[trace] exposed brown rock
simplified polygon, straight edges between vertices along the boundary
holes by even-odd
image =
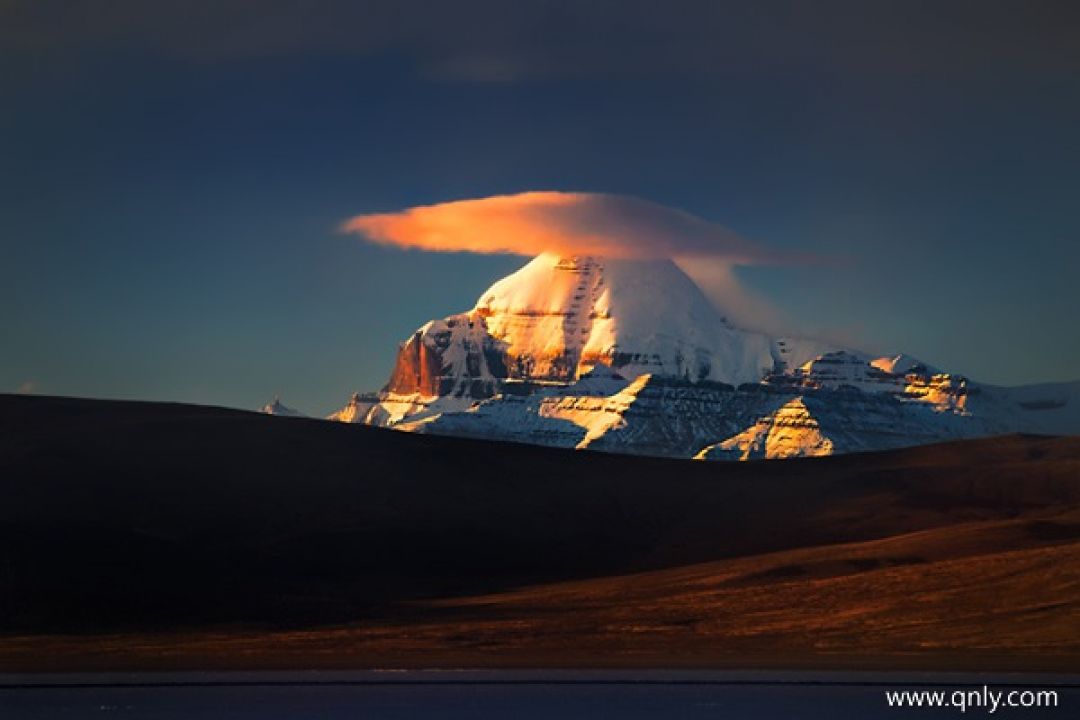
[[[387,388],[391,392],[402,394],[418,393],[427,396],[439,394],[443,365],[441,354],[437,348],[430,347],[424,342],[422,334],[419,330],[407,341],[401,345]]]

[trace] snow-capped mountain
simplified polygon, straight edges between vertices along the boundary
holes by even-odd
[[[260,408],[259,412],[266,414],[287,417],[305,417],[304,414],[296,410],[281,403],[279,398],[275,397],[272,402]]]
[[[763,374],[780,367],[801,365],[833,347],[815,341],[773,338],[733,327],[708,301],[694,282],[671,261],[603,260],[542,254],[483,293],[472,310],[424,324],[402,346],[374,422],[394,425],[434,401],[451,399],[484,399],[498,393],[506,380],[556,384],[572,382],[598,363],[608,365],[626,378],[647,373],[697,382],[706,380],[736,385],[760,380]],[[471,403],[449,403],[461,410]]]
[[[941,371],[907,355],[877,357],[810,339],[778,338],[734,327],[704,296],[695,283],[670,260],[618,260],[543,254],[486,290],[471,310],[425,324],[402,344],[388,385],[379,394],[353,395],[348,405],[329,419],[394,427],[401,430],[498,439],[629,453],[735,460],[824,455],[1018,431],[1080,433],[1080,383],[1010,388],[987,387]]]

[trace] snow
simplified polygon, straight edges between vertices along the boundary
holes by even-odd
[[[602,399],[585,396],[572,396],[565,398],[547,398],[541,404],[538,412],[539,416],[567,420],[584,429],[586,434],[575,447],[581,450],[614,429],[626,426],[625,413],[636,400],[638,395],[648,383],[652,376],[645,373],[614,394]]]
[[[567,258],[544,253],[482,294],[473,312],[484,319],[488,334],[505,344],[509,357],[527,359],[529,377],[573,379],[598,361],[613,365],[620,374],[630,377],[646,373],[738,384],[759,381],[774,365],[779,352],[770,336],[732,328],[685,273],[670,260],[621,260],[594,258]]]
[[[376,396],[354,393],[351,397],[349,403],[342,409],[330,415],[327,419],[347,423],[364,423],[368,421],[368,415],[372,408],[379,404],[380,398]]]
[[[718,456],[730,459],[745,460],[766,458],[771,459],[780,459],[796,457],[813,457],[831,455],[834,448],[833,441],[824,435],[817,420],[812,417],[802,397],[796,397],[746,430],[716,445],[708,447],[696,455],[694,459],[711,459]]]
[[[974,384],[975,393],[969,398],[968,407],[970,413],[978,415],[994,415],[1010,419],[1017,431],[1059,435],[1080,434],[1080,382],[1034,384],[1014,387],[1002,387]]]
[[[272,402],[260,408],[259,412],[266,414],[287,417],[305,417],[302,413],[281,403],[278,397],[275,397]]]
[[[918,369],[925,373],[936,374],[941,371],[907,354],[901,353],[893,356],[885,356],[876,358],[870,361],[871,365],[886,373],[897,375],[904,375]]]
[[[423,340],[429,347],[444,347],[442,355],[445,375],[458,378],[467,377],[490,380],[495,377],[487,364],[482,353],[479,355],[478,372],[469,369],[470,350],[482,347],[491,340],[484,323],[470,314],[463,313],[449,317],[443,320],[433,320],[420,329]]]
[[[878,357],[811,338],[774,337],[733,327],[674,262],[663,260],[622,260],[542,254],[483,292],[473,309],[426,323],[404,345],[395,374],[405,380],[375,395],[357,395],[329,419],[391,427],[405,431],[509,440],[572,448],[689,458],[734,460],[818,456],[1012,432],[1080,433],[1080,382],[999,389],[940,371],[906,354]]]

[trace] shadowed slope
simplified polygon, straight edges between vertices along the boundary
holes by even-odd
[[[864,643],[876,625],[857,622],[825,629],[877,592],[899,612],[914,597],[961,612],[971,633],[1011,616],[1015,624],[994,630],[1003,648],[1040,612],[1056,619],[1030,638],[1032,648],[1051,650],[1047,636],[1077,614],[1080,589],[1068,571],[1080,532],[1080,439],[1015,436],[874,454],[747,464],[695,463],[445,438],[196,406],[5,396],[0,397],[0,562],[5,578],[0,620],[6,633],[177,631],[236,621],[294,627],[361,621],[390,629],[388,637],[342,655],[358,665],[400,655],[395,626],[429,651],[457,647],[446,639],[504,616],[537,630],[532,642],[503,635],[491,640],[511,663],[578,648],[615,663],[628,642],[649,658],[684,647],[718,663],[716,640],[741,630],[750,645],[724,644],[740,652],[805,647],[874,650],[917,647],[918,626]],[[948,591],[979,580],[988,598],[1002,587],[997,610]],[[524,586],[541,588],[479,601],[457,600]],[[668,616],[681,635],[672,647],[663,644]],[[789,617],[760,624],[770,602]],[[960,637],[947,646],[961,652],[983,641]],[[956,568],[926,575],[926,566],[956,562]],[[538,638],[554,638],[552,621],[565,629],[553,646]],[[420,627],[432,628],[429,641],[416,640]],[[10,658],[18,658],[18,643],[5,644]],[[927,626],[927,642],[942,633]],[[697,592],[702,582],[719,594]]]

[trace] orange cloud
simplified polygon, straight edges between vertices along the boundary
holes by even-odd
[[[374,243],[432,251],[536,255],[543,252],[628,258],[721,258],[736,264],[772,262],[784,259],[721,226],[685,212],[637,198],[610,194],[537,191],[421,206],[397,212],[359,215],[343,223],[343,231],[361,234]]]

